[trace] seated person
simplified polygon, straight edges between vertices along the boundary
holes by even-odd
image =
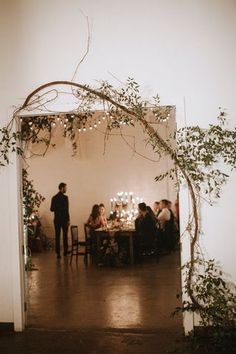
[[[102,227],[107,227],[107,219],[106,214],[105,207],[103,203],[99,204],[99,212],[101,221]]]
[[[155,222],[156,223],[157,222],[156,217],[153,211],[150,206],[147,206],[147,210],[148,212],[151,216]]]
[[[160,203],[160,211],[157,217],[158,222],[159,226],[159,227],[162,231],[164,228],[165,222],[170,220],[171,216],[171,213],[169,209],[169,201],[165,199],[162,199]]]
[[[172,210],[170,209],[171,205],[171,202],[165,199],[163,199],[160,204],[161,208],[161,211],[157,217],[158,221],[159,229],[159,234],[160,246],[161,250],[165,252],[165,251],[169,252],[173,250],[174,250],[175,245],[174,234],[174,216]]]
[[[160,202],[156,201],[155,201],[153,205],[153,212],[155,215],[157,217],[161,210],[160,207]]]
[[[91,213],[86,223],[86,224],[90,225],[92,229],[97,229],[104,226],[102,219],[100,215],[99,206],[100,205],[96,204],[94,205],[93,205]]]
[[[135,221],[135,225],[137,244],[137,250],[138,254],[148,254],[152,252],[153,250],[155,241],[157,234],[156,222],[149,212],[148,212],[146,204],[142,202],[138,204],[138,209],[139,215],[136,219]]]

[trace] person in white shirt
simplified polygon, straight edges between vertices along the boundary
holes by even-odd
[[[157,217],[158,222],[159,226],[160,229],[163,230],[165,225],[165,222],[170,220],[171,217],[171,213],[168,206],[169,206],[169,201],[164,199],[160,201],[160,208],[161,210]]]

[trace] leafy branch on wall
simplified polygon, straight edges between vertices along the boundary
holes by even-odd
[[[31,225],[32,221],[31,218],[33,213],[37,211],[41,204],[45,199],[35,188],[33,184],[33,181],[29,179],[29,175],[26,169],[23,169],[22,172],[23,197],[23,217],[24,225],[27,226]]]
[[[186,181],[191,199],[192,210],[186,230],[189,234],[191,243],[190,250],[190,260],[187,267],[186,284],[186,292],[191,300],[192,308],[201,313],[206,308],[206,304],[199,298],[195,284],[195,280],[199,265],[203,260],[199,260],[198,245],[200,231],[199,218],[199,208],[200,198],[207,199],[211,205],[220,195],[221,188],[228,179],[227,173],[221,170],[221,166],[228,166],[234,170],[236,166],[236,129],[226,129],[225,111],[220,111],[217,124],[212,124],[206,129],[195,126],[187,127],[179,129],[174,136],[165,140],[147,119],[150,109],[157,123],[165,122],[171,114],[172,106],[161,107],[159,97],[154,97],[150,100],[142,100],[139,86],[133,79],[128,78],[127,83],[119,88],[115,88],[106,81],[102,82],[95,88],[70,81],[55,81],[46,83],[30,93],[23,104],[15,110],[11,122],[5,127],[0,130],[1,136],[0,144],[1,148],[0,165],[3,166],[9,164],[9,152],[16,152],[24,157],[24,151],[31,145],[44,144],[43,156],[49,147],[54,145],[52,141],[54,127],[60,123],[63,130],[63,136],[71,138],[73,151],[76,152],[80,132],[93,126],[95,130],[102,119],[106,124],[105,139],[115,130],[121,131],[123,125],[132,126],[141,125],[147,137],[147,141],[152,147],[154,152],[162,156],[169,156],[173,163],[173,167],[161,175],[155,177],[156,181],[169,177],[175,179],[178,184]],[[74,108],[69,112],[53,112],[50,105],[57,100],[62,94],[68,94],[72,96],[74,101]],[[19,128],[13,130],[14,123]],[[172,144],[175,138],[177,143]]]

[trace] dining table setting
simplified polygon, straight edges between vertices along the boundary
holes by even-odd
[[[95,231],[96,244],[97,244],[98,259],[100,259],[102,254],[105,248],[105,255],[107,254],[119,257],[119,239],[127,239],[128,243],[128,248],[127,252],[128,260],[131,265],[134,264],[134,243],[135,227],[134,222],[125,220],[108,220],[107,225],[103,227],[97,228]]]

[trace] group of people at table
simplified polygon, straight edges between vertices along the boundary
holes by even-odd
[[[145,255],[149,255],[155,252],[162,253],[170,252],[175,249],[178,238],[178,204],[175,205],[175,216],[172,210],[170,201],[163,199],[159,202],[154,202],[153,209],[142,202],[138,204],[138,214],[134,221],[133,229],[129,227],[129,231],[132,232],[132,239],[134,248],[134,252],[137,259],[141,256]],[[86,224],[89,228],[89,241],[91,246],[91,250],[101,255],[100,249],[96,249],[97,244],[96,239],[97,237],[96,233],[99,229],[105,231],[104,239],[102,245],[103,255],[116,256],[122,254],[121,250],[125,251],[124,242],[122,242],[122,214],[117,210],[111,214],[107,221],[105,206],[102,203],[93,205],[92,209]],[[58,258],[60,258],[60,233],[62,228],[63,234],[63,243],[64,255],[69,254],[68,247],[67,233],[70,222],[68,198],[65,194],[67,190],[67,185],[62,182],[58,186],[59,192],[52,197],[50,210],[54,213],[54,221],[56,246],[55,250]],[[113,231],[109,233],[110,227],[112,222]]]
[[[175,207],[175,214],[172,210],[170,201],[164,199],[159,202],[154,202],[153,209],[144,202],[138,204],[138,214],[134,221],[134,226],[130,228],[134,233],[134,250],[136,259],[138,259],[142,256],[151,255],[155,253],[161,254],[170,252],[174,250],[178,241],[178,206],[176,202]],[[105,236],[105,232],[109,231],[114,237],[114,230],[118,230],[116,234],[118,245],[120,244],[118,237],[122,239],[122,231],[126,230],[120,226],[122,225],[119,214],[115,212],[110,215],[109,219],[107,219],[105,207],[103,203],[93,205],[92,209],[86,224],[90,226],[91,243],[95,245],[96,243],[96,230],[104,231],[104,237],[105,243],[108,248],[109,244]]]

